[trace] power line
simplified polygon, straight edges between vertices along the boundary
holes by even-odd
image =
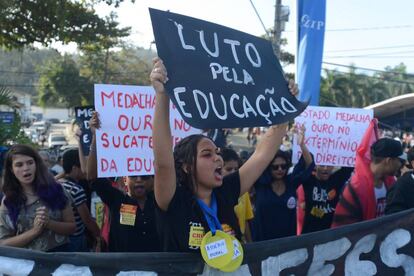
[[[385,46],[381,47],[364,48],[354,49],[350,49],[336,50],[324,51],[328,53],[340,52],[344,52],[361,51],[379,50],[386,49],[392,49],[403,48],[414,47],[414,44],[407,44],[405,45]]]
[[[362,58],[362,59],[366,58],[370,59],[371,58],[398,58],[403,59],[414,58],[414,56],[379,56],[381,55],[377,56],[363,55],[365,56],[328,56],[324,58],[328,58],[334,59],[347,58]]]
[[[20,71],[4,70],[0,70],[0,73],[6,73],[19,74],[36,75],[40,75],[41,73],[34,71]],[[106,74],[111,75],[132,75],[132,76],[143,73],[146,70],[143,70],[143,72],[131,71],[133,72],[109,72]],[[80,74],[72,73],[62,73],[59,75],[77,76]]]
[[[249,0],[253,9],[255,12],[265,32],[267,36],[271,37],[270,33],[269,33],[264,24],[254,4],[252,0]]]
[[[387,26],[369,27],[351,28],[346,28],[332,29],[328,29],[324,31],[326,32],[339,32],[358,31],[374,31],[388,29],[398,29],[413,28],[414,26],[412,25],[394,25],[392,26]],[[290,30],[286,32],[292,32],[295,30]]]
[[[354,66],[328,62],[323,61],[322,63],[324,64],[337,66],[339,67],[343,67],[357,69],[366,71],[370,71],[374,72],[390,74],[402,75],[408,77],[414,77],[414,74],[397,72],[374,69],[363,67]]]
[[[409,28],[413,28],[414,26],[412,25],[396,25],[392,26],[388,26],[370,27],[352,28],[334,29],[328,30],[326,31],[334,32],[338,32],[355,31],[368,31],[375,30],[394,29],[398,29]]]
[[[414,53],[414,50],[406,50],[406,51],[388,52],[382,52],[372,53],[358,54],[347,56],[345,57],[359,57],[374,56],[378,55],[380,56],[385,55],[402,54],[407,54]],[[330,56],[333,57],[343,57],[341,56]]]
[[[381,80],[385,82],[391,82],[403,84],[409,84],[414,85],[414,82],[401,80],[389,79],[383,77],[371,76],[363,74],[356,74],[354,75],[362,76],[367,78],[371,78]],[[354,74],[351,72],[346,72],[334,70],[333,69],[323,68],[324,70],[329,71],[335,71],[342,74],[349,74],[347,75]]]

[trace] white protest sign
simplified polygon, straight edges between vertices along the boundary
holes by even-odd
[[[153,165],[154,160],[152,146],[152,131],[153,115],[155,103],[155,93],[152,87],[144,86],[133,86],[96,84],[94,89],[95,103],[95,110],[99,113],[101,124],[101,128],[96,132],[98,177],[106,177],[136,175],[144,175],[153,174],[154,170]],[[173,140],[173,146],[183,138],[192,134],[201,133],[201,131],[190,126],[184,122],[175,107],[171,103],[170,110],[170,121]]]
[[[306,110],[299,116],[295,118],[295,124],[304,124],[306,128],[306,133],[305,142],[310,151],[314,156],[316,165],[324,165],[348,167],[353,167],[355,162],[355,156],[356,152],[364,133],[373,117],[373,110],[350,108],[344,108],[308,106]],[[297,163],[301,155],[300,148],[294,140],[293,153],[293,163]]]

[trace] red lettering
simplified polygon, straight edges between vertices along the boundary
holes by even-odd
[[[125,108],[130,108],[132,104],[132,100],[133,102],[131,95],[129,94],[125,94]]]
[[[129,122],[129,118],[125,115],[120,115],[118,119],[118,128],[123,131],[125,131],[128,127]]]
[[[151,105],[151,109],[154,109],[155,105],[155,97],[151,97],[152,101]]]
[[[129,148],[129,145],[126,143],[127,139],[131,136],[129,135],[125,135],[123,140],[123,144],[124,148]]]
[[[152,117],[152,116],[148,114],[146,116],[145,114],[144,125],[144,130],[148,128],[147,127],[148,125],[151,130],[152,128],[152,123],[151,125]]]
[[[141,123],[141,117],[138,117],[138,120],[135,119],[135,116],[132,116],[131,121],[131,127],[133,131],[138,131],[140,129]],[[135,121],[136,125],[134,123]],[[145,125],[144,128],[145,130]]]
[[[330,154],[326,154],[326,157],[325,162],[329,163],[330,161],[331,163],[332,155]]]
[[[108,168],[111,173],[113,171],[118,172],[116,164],[112,158],[110,162],[104,158],[102,158],[101,161],[101,171],[104,172],[108,171]]]
[[[191,127],[191,126],[186,123],[185,122],[184,120],[180,119],[174,119],[174,129],[179,130],[189,131]]]
[[[119,107],[123,107],[122,103],[122,99],[123,93],[118,93],[117,96],[117,106]]]
[[[107,94],[103,91],[101,91],[101,98],[102,106],[105,106],[105,98],[112,99],[112,104],[113,108],[115,106],[114,95],[114,91],[112,91],[109,95]]]
[[[115,137],[112,137],[112,141],[115,148],[119,148],[121,143],[121,141],[120,136]],[[116,137],[117,138],[117,142],[116,139]]]
[[[153,163],[149,160],[144,159],[144,169],[146,172],[150,172],[152,168]]]
[[[174,136],[173,139],[173,144],[175,147],[176,143],[177,145],[180,140],[181,140],[180,137]]]
[[[107,170],[109,166],[108,166],[109,164],[107,160],[103,158],[101,160],[101,171],[103,172],[107,171]]]
[[[145,106],[151,106],[152,102],[151,96],[150,98],[149,95],[145,94]]]
[[[138,147],[137,140],[135,136],[133,136],[131,142],[130,146],[133,147]]]
[[[112,161],[111,159],[111,164],[110,169],[111,173],[113,171],[117,172],[118,171],[117,168],[116,164],[113,159]]]
[[[154,165],[153,161],[145,159],[143,160],[140,158],[135,158],[129,157],[131,158],[127,158],[127,168],[128,172],[142,172],[143,170],[146,172],[151,172]]]
[[[102,133],[101,138],[101,139],[103,142],[102,146],[105,148],[108,148],[109,146],[109,142],[107,138],[108,138],[108,134],[106,133]]]

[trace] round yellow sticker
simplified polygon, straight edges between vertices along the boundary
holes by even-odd
[[[200,248],[202,256],[205,262],[211,267],[220,269],[220,268],[224,267],[230,263],[234,255],[234,245],[232,240],[232,236],[218,229],[213,237],[211,230],[203,237]]]
[[[229,264],[224,267],[220,268],[221,271],[226,272],[232,272],[238,269],[242,263],[243,261],[244,256],[244,252],[241,244],[235,237],[231,236],[233,245],[234,247],[234,253],[232,259]]]

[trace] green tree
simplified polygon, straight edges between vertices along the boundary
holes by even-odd
[[[0,86],[0,106],[4,107],[8,109],[11,109],[14,115],[14,121],[10,124],[4,123],[0,121],[0,146],[10,145],[12,143],[22,143],[31,144],[30,138],[26,137],[23,131],[21,131],[21,122],[20,118],[19,113],[20,104],[19,104],[12,95],[11,89],[10,91],[9,88]]]
[[[96,14],[93,5],[101,1],[53,0],[2,0],[0,3],[0,47],[5,47],[11,49],[16,48],[20,48],[37,43],[47,46],[54,41],[60,41],[64,43],[75,42],[81,45],[95,41],[99,41],[100,36],[106,33],[105,21]],[[103,0],[108,4],[112,4],[118,6],[122,0]]]
[[[70,55],[64,55],[66,56],[50,62],[41,68],[38,91],[39,93],[39,103],[43,108],[47,105],[56,105],[69,108],[80,105],[93,103],[93,85],[89,82],[87,78],[80,76],[79,68]]]
[[[387,67],[384,72],[377,72],[372,75],[357,73],[355,67],[351,67],[348,72],[339,72],[336,70],[324,70],[324,76],[321,82],[321,105],[335,105],[347,107],[365,107],[392,97],[414,92],[414,76],[406,73],[406,68],[403,63],[393,68]]]
[[[0,106],[5,106],[14,110],[16,110],[20,108],[20,106],[19,104],[12,95],[12,94],[9,88],[2,86],[0,86]]]
[[[39,75],[36,69],[47,61],[61,56],[56,50],[52,49],[26,49],[4,50],[0,50],[0,71],[2,72],[0,75],[0,86],[6,86],[12,89],[16,89],[29,94],[33,96],[37,95],[36,87],[39,77]]]
[[[111,60],[114,48],[123,45],[122,39],[130,34],[130,28],[118,28],[119,23],[116,21],[117,17],[115,13],[111,13],[108,17],[105,18],[105,33],[101,34],[96,42],[91,43],[80,46],[80,49],[83,54],[81,58],[82,70],[82,75],[88,78],[91,82],[98,83],[108,83],[110,76],[112,73],[109,64]]]

